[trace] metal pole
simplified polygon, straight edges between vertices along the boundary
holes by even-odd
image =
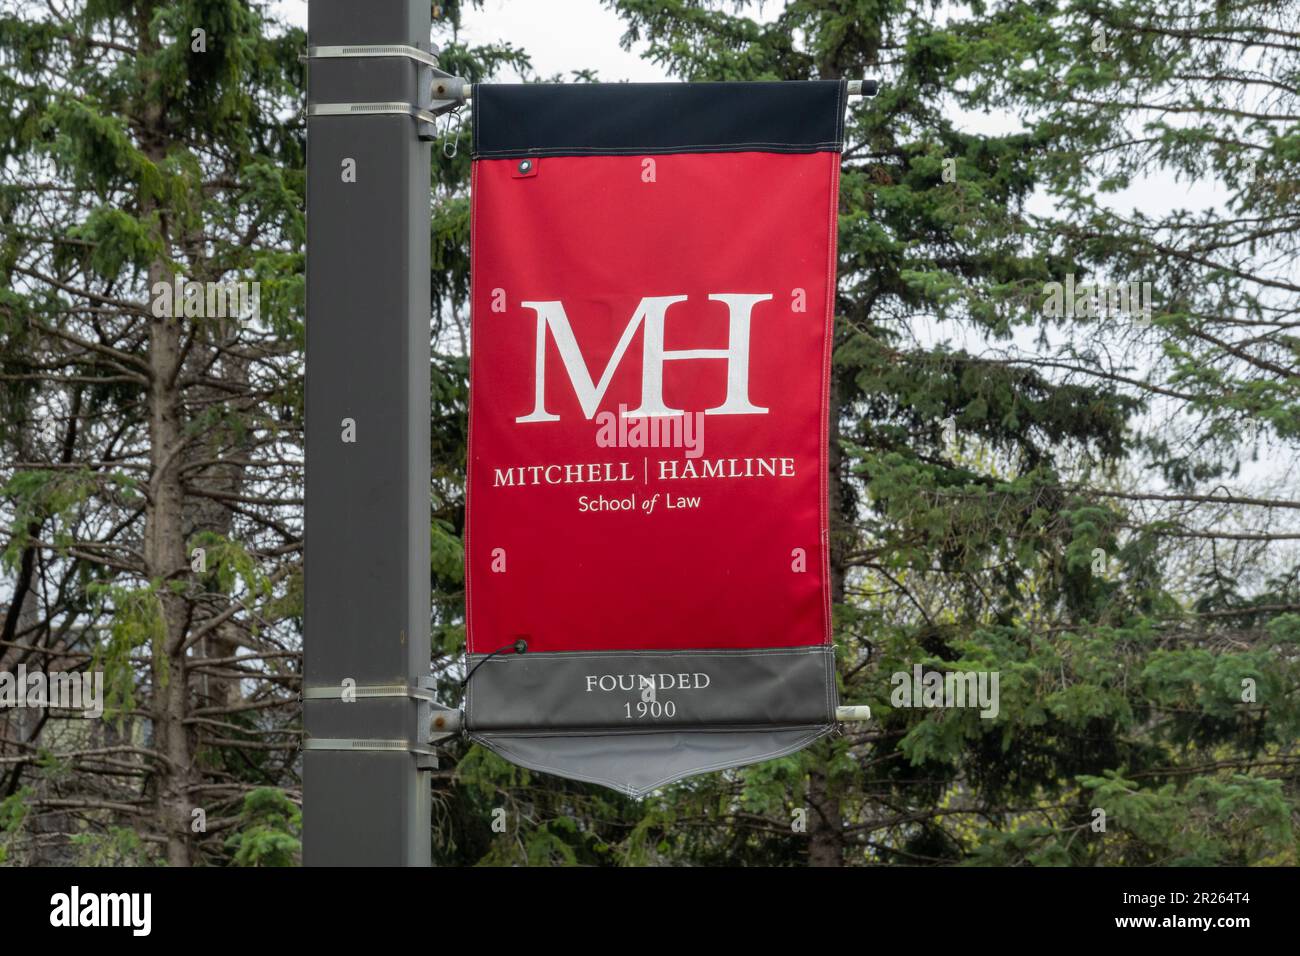
[[[429,725],[430,599],[429,560],[429,247],[430,155],[421,120],[398,112],[316,113],[312,104],[357,103],[427,106],[432,71],[419,57],[377,55],[311,58],[308,65],[307,236],[304,762],[304,863],[308,865],[430,865],[430,840]],[[368,44],[409,46],[430,53],[430,4],[425,0],[310,0],[307,31],[312,48]]]

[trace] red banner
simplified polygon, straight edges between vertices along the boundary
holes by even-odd
[[[468,646],[472,667],[468,724],[509,757],[511,736],[615,734],[670,734],[672,750],[692,731],[792,729],[800,745],[828,728],[834,709],[827,546],[827,407],[835,265],[838,144],[763,142],[770,129],[694,151],[691,144],[572,145],[487,148],[492,129],[478,125],[472,187],[472,341],[468,512],[466,533]],[[715,84],[719,95],[765,87],[808,87],[838,136],[841,84]],[[635,791],[661,778],[614,779],[603,770],[585,776]],[[584,777],[535,755],[519,762]],[[742,747],[724,765],[768,756]],[[636,96],[637,85],[623,85],[614,95]],[[709,769],[715,753],[684,772]]]

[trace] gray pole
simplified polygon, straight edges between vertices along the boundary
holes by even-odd
[[[307,301],[304,751],[304,863],[308,865],[430,865],[430,806],[427,751],[430,648],[429,494],[430,284],[430,152],[415,118],[390,113],[371,115],[309,115],[307,163]],[[430,3],[426,0],[310,0],[308,18],[310,46],[379,44],[430,48]],[[308,105],[326,103],[427,103],[430,72],[414,59],[376,56],[309,60]],[[357,688],[355,702],[345,700],[348,680]]]

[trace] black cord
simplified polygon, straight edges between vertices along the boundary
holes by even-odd
[[[526,652],[528,646],[526,641],[521,638],[510,644],[504,646],[495,650],[490,653],[471,668],[466,677],[462,682],[462,689],[466,686],[476,670],[494,656],[511,651],[517,654],[522,654]]]

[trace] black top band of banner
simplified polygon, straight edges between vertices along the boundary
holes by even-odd
[[[473,157],[486,159],[551,156],[640,155],[674,153],[741,152],[807,153],[842,150],[847,81],[548,84],[479,84],[473,89]]]

